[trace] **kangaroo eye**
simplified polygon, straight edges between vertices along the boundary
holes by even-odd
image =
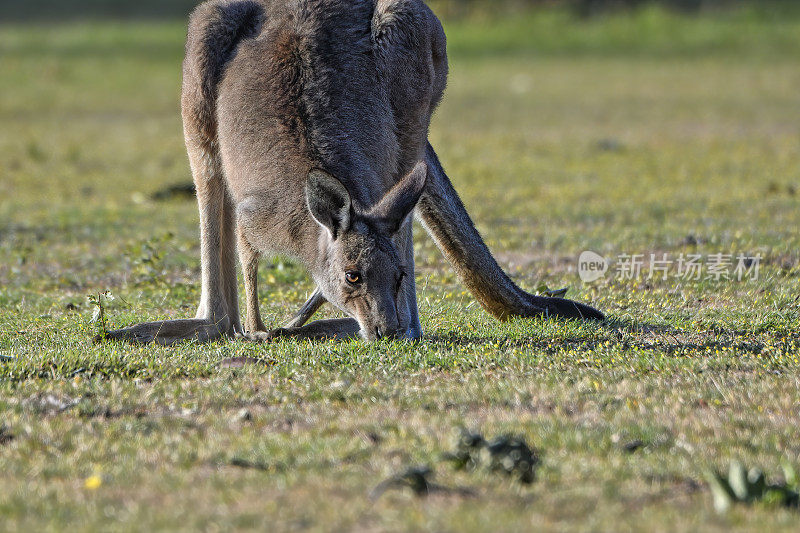
[[[358,284],[362,281],[362,277],[360,272],[356,271],[347,271],[345,274],[345,278],[348,283],[352,285]]]

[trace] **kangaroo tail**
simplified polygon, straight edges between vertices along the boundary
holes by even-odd
[[[473,224],[464,206],[444,171],[432,146],[428,143],[426,153],[428,169],[426,189],[417,206],[417,211],[424,225],[455,270],[459,278],[486,310],[501,321],[516,316],[555,316],[563,318],[603,319],[605,315],[592,307],[566,299],[534,296],[521,289],[507,276],[499,266]]]

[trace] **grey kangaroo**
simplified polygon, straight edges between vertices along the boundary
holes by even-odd
[[[286,336],[344,338],[358,335],[370,341],[383,337],[417,339],[422,335],[416,299],[411,214],[414,210],[468,289],[488,312],[498,318],[546,316],[603,319],[599,310],[569,300],[534,296],[522,290],[503,272],[480,237],[427,139],[430,118],[444,92],[448,68],[444,33],[439,20],[421,0],[213,0],[198,6],[190,18],[183,71],[182,108],[185,141],[196,188],[200,219],[202,296],[195,318],[152,322],[108,332],[108,338],[168,344],[185,339],[207,341],[227,335],[260,340]],[[317,287],[309,300],[285,327],[267,332],[260,315],[257,294],[257,266],[260,255],[281,253],[306,266]],[[236,261],[237,250],[245,282],[246,318],[243,328],[239,319]],[[327,301],[352,318],[306,322]]]

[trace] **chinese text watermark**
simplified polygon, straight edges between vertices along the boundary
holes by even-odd
[[[654,280],[666,280],[670,277],[688,281],[696,281],[705,280],[717,282],[726,281],[735,281],[758,280],[760,266],[762,258],[761,254],[751,255],[741,253],[735,254],[718,253],[705,255],[701,254],[681,253],[677,255],[649,253],[651,254],[619,254],[613,262],[613,271],[617,280],[635,280],[639,279]],[[601,255],[591,251],[583,251],[578,260],[578,273],[582,281],[591,282],[603,278],[612,266],[611,262]]]

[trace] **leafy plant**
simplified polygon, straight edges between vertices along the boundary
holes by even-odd
[[[800,480],[793,466],[787,463],[783,465],[784,475],[784,482],[776,484],[767,484],[764,473],[757,467],[747,470],[740,461],[732,461],[726,478],[716,470],[710,470],[706,472],[706,477],[713,496],[714,506],[718,513],[726,513],[734,503],[748,503],[763,502],[768,504],[794,508],[800,507]]]
[[[515,478],[522,483],[529,484],[535,480],[535,469],[539,465],[540,459],[536,451],[530,447],[522,438],[511,436],[500,436],[488,442],[481,434],[463,430],[459,438],[456,447],[456,451],[445,456],[460,469],[474,469],[485,464],[491,471],[504,473]]]
[[[536,287],[536,294],[539,295],[549,297],[556,297],[561,298],[565,297],[568,291],[568,288],[554,289],[550,289],[546,283],[542,282]]]
[[[105,298],[106,302],[114,300],[114,295],[108,290],[100,293],[88,295],[88,300],[90,304],[94,309],[91,322],[97,326],[98,332],[96,340],[104,340],[107,334],[107,330],[105,316],[105,309],[103,299]]]

